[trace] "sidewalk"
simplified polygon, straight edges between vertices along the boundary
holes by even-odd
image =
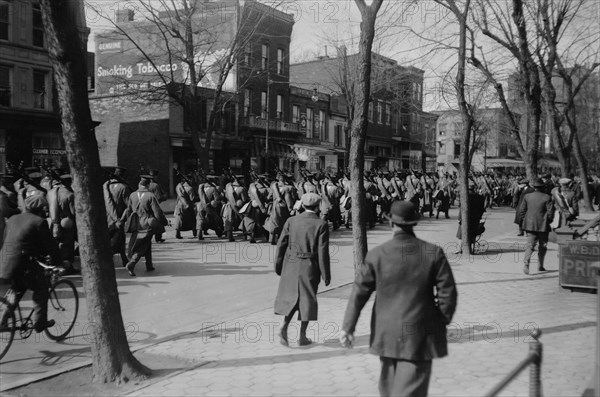
[[[502,248],[498,259],[482,255],[453,261],[453,270],[458,283],[459,299],[457,312],[449,330],[449,357],[434,361],[430,396],[481,396],[511,370],[528,352],[529,333],[538,326],[543,332],[541,339],[544,346],[542,376],[544,395],[580,396],[589,384],[594,366],[594,343],[596,335],[595,295],[572,293],[558,288],[558,262],[555,245],[548,255],[547,272],[524,276],[518,249],[510,249],[514,244],[512,235],[506,234],[490,242]],[[208,396],[329,395],[378,395],[377,385],[379,366],[378,358],[368,353],[370,315],[373,299],[365,307],[358,323],[354,350],[346,350],[339,347],[337,340],[350,286],[346,286],[319,295],[319,321],[311,324],[309,335],[316,343],[307,347],[296,347],[295,342],[299,324],[294,322],[290,328],[290,349],[280,345],[277,336],[282,317],[273,315],[271,307],[221,324],[206,324],[204,331],[151,347],[144,352],[184,359],[197,363],[195,368],[142,388],[129,395],[136,396],[204,395]],[[528,396],[528,370],[501,395]]]

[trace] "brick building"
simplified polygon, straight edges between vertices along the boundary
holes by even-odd
[[[6,160],[16,164],[22,160],[27,167],[37,161],[51,160],[54,165],[64,168],[68,168],[60,121],[56,93],[52,76],[52,68],[47,51],[40,7],[38,1],[28,0],[16,1],[0,1],[0,171],[4,171]],[[78,20],[82,44],[86,45],[89,31],[86,27],[82,8]]]
[[[202,2],[192,22],[204,36],[198,39],[194,55],[198,60],[197,116],[201,131],[200,143],[204,145],[208,126],[209,114],[215,100],[215,91],[219,77],[217,65],[235,37],[243,37],[246,41],[238,53],[219,98],[216,127],[213,131],[209,157],[210,171],[218,172],[225,167],[230,167],[235,172],[245,172],[251,167],[264,167],[266,135],[267,115],[269,120],[269,156],[294,158],[295,154],[289,145],[281,143],[298,129],[285,122],[290,118],[289,99],[289,47],[294,17],[254,1],[246,1],[243,5],[233,0]],[[169,42],[172,51],[167,52],[151,40],[158,33],[156,23],[148,23],[141,18],[136,20],[132,10],[121,10],[117,15],[117,23],[139,47],[117,30],[96,34],[95,95],[90,100],[93,117],[102,123],[96,130],[98,141],[104,143],[100,148],[101,162],[105,165],[118,165],[137,168],[140,162],[146,167],[158,169],[164,176],[161,183],[173,185],[172,168],[186,172],[196,168],[198,161],[189,130],[189,113],[185,113],[181,104],[166,95],[166,88],[189,81],[190,72],[180,58],[186,52],[176,48],[178,44]],[[149,157],[147,144],[134,145],[123,151],[122,145],[144,129],[149,137],[142,142],[159,145]],[[159,17],[167,20],[173,16],[164,11]]]
[[[422,107],[424,71],[411,66],[407,67],[402,66],[392,59],[373,53],[371,100],[368,112],[369,122],[365,144],[365,169],[378,168],[401,169],[423,169],[425,157],[425,142],[436,116],[423,111]],[[292,84],[314,86],[320,92],[326,93],[332,96],[332,108],[336,108],[336,118],[340,121],[346,117],[344,99],[342,95],[343,75],[350,81],[358,78],[355,74],[358,69],[358,54],[348,55],[344,47],[340,47],[335,57],[322,56],[315,60],[291,65],[290,79]],[[334,134],[334,141],[347,141],[347,132],[338,130]],[[338,154],[341,162],[346,155],[343,149]],[[431,147],[428,153],[432,155]]]

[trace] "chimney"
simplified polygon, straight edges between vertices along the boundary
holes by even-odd
[[[130,9],[120,9],[115,12],[116,21],[117,23],[133,21],[134,19],[134,10]]]

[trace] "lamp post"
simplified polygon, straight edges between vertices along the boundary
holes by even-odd
[[[269,126],[270,122],[269,117],[270,111],[269,113],[270,97],[270,74],[269,67],[267,64],[267,80],[266,103],[266,107],[265,111],[266,115],[265,138],[265,161],[264,172],[268,172],[269,158],[269,145],[268,147],[269,139]]]

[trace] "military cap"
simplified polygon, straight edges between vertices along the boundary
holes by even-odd
[[[563,185],[567,185],[571,183],[573,181],[569,178],[560,178],[558,182],[559,182],[559,184]]]
[[[542,188],[546,186],[542,179],[540,178],[538,178],[534,181],[533,186],[535,188]]]
[[[321,200],[321,198],[318,194],[314,193],[305,193],[301,198],[301,202],[303,206],[308,207],[314,207],[320,204]]]

